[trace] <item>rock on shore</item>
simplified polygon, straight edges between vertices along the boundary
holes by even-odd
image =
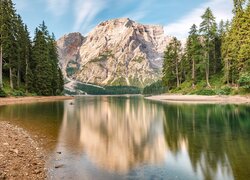
[[[19,179],[17,180],[24,179],[45,179],[46,177],[45,161],[40,148],[38,146],[24,130],[18,127],[14,126],[7,122],[0,122],[0,135],[1,133],[0,140],[0,180],[5,179]]]

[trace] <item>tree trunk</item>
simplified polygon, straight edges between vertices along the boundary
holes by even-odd
[[[13,86],[13,81],[12,68],[10,66],[9,70],[10,76],[10,85],[11,89],[15,88]]]
[[[209,87],[210,89],[211,86],[209,82],[209,66],[210,56],[208,51],[208,57],[207,55],[208,58],[206,64],[206,81],[207,87]]]
[[[180,86],[179,77],[178,64],[178,60],[176,60],[176,74],[177,84],[177,88]]]
[[[20,88],[20,83],[21,79],[20,74],[20,64],[18,64],[18,68],[17,77],[17,88]]]
[[[28,57],[26,53],[25,60],[25,80],[26,94],[28,91],[28,67],[29,69],[28,64]]]
[[[3,80],[2,67],[3,63],[2,50],[2,45],[0,48],[0,89],[4,88],[3,87]]]
[[[216,74],[217,70],[217,65],[216,52],[216,45],[214,45],[214,54],[213,52],[214,60],[213,69],[213,73]]]
[[[227,84],[229,87],[229,60],[227,58],[226,63],[226,74]]]
[[[195,62],[193,58],[192,60],[192,86],[194,89],[195,85]]]

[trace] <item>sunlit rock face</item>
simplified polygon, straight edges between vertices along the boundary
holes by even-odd
[[[112,102],[112,98],[102,97],[102,101],[98,103],[96,99],[86,98],[86,101],[77,102],[76,106],[80,105],[80,109],[75,109],[70,107],[66,108],[60,138],[78,145],[87,155],[91,161],[99,167],[112,172],[127,172],[138,165],[144,164],[157,164],[163,162],[166,149],[162,124],[163,113],[162,109],[157,108],[157,105],[148,104],[140,100],[136,105],[128,99],[121,99],[121,101],[117,103]]]
[[[67,75],[66,70],[72,68],[70,69],[74,69],[74,65],[78,70],[79,59],[80,60],[79,56],[79,52],[80,48],[84,41],[84,37],[79,33],[71,33],[69,34],[64,36],[60,38],[57,42],[58,51],[59,59],[59,64],[63,72],[63,74],[66,78]],[[69,73],[68,75],[70,75]]]
[[[109,20],[101,23],[90,32],[80,47],[78,60],[76,60],[78,67],[73,73],[69,73],[70,77],[78,81],[92,83],[102,85],[124,85],[145,86],[159,79],[162,65],[164,50],[171,40],[173,38],[164,36],[164,31],[162,26],[144,25],[138,23],[127,18]],[[63,53],[68,47],[66,46],[62,47],[59,43],[59,48]],[[68,63],[67,58],[60,56],[61,62]]]

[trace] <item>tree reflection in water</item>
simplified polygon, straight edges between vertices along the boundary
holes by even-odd
[[[204,179],[244,179],[250,176],[249,168],[250,166],[250,159],[249,155],[250,151],[250,106],[228,105],[166,105],[164,108],[165,117],[164,128],[166,142],[171,151],[176,154],[180,151],[181,147],[180,145],[183,140],[185,140],[187,146],[188,154],[195,172],[200,171],[203,175]]]

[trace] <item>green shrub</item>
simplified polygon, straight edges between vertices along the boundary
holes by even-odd
[[[3,89],[0,89],[0,97],[7,97],[7,95]]]
[[[246,91],[250,92],[250,73],[245,73],[241,75],[238,81],[239,84],[241,88],[245,89]]]
[[[216,92],[214,90],[208,89],[201,89],[203,90],[199,90],[192,93],[192,94],[201,95],[206,95],[211,96],[216,95]]]
[[[232,91],[232,88],[231,88],[227,86],[225,87],[224,88],[215,90],[215,93],[218,95],[230,95]]]
[[[21,90],[13,90],[15,91],[11,92],[11,96],[15,96],[16,97],[21,96],[25,96],[25,92],[24,92]]]

